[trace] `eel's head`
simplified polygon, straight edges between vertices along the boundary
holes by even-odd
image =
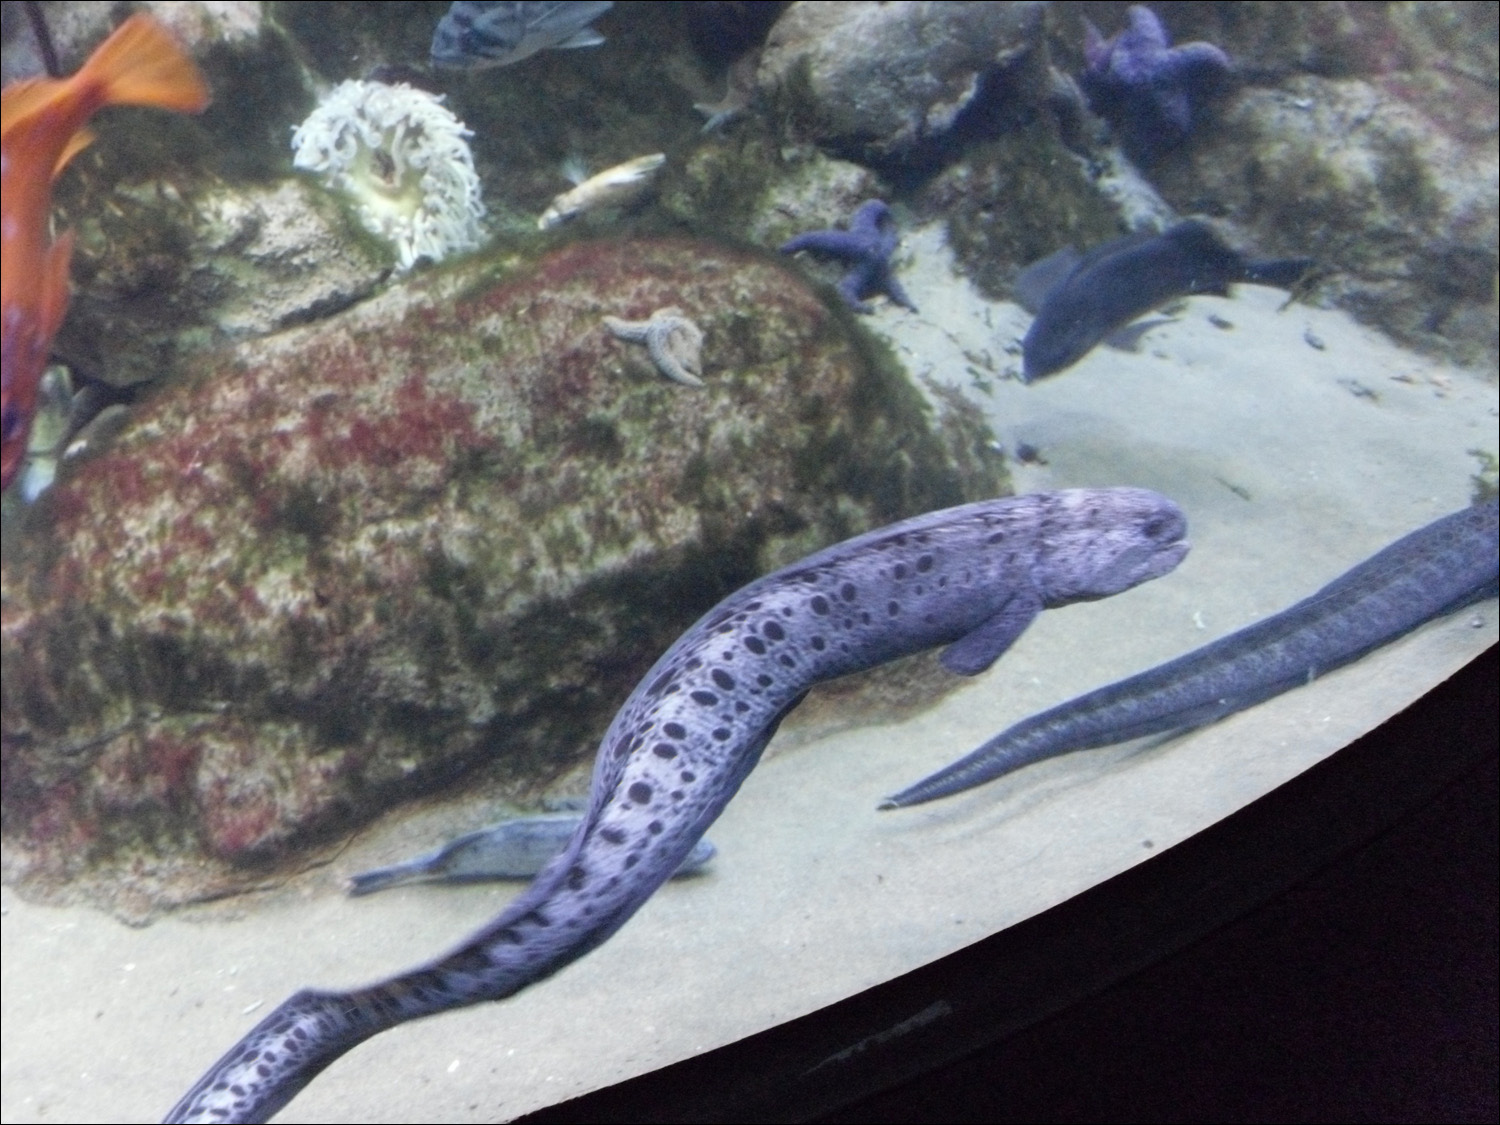
[[[1173,501],[1153,491],[1135,488],[1071,489],[1054,494],[1055,508],[1045,522],[1038,554],[1038,582],[1046,605],[1054,606],[1113,595],[1173,570],[1188,553],[1185,515]]]

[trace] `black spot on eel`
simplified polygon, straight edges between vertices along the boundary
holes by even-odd
[[[1500,536],[1495,499],[1441,518],[1400,539],[1290,608],[1162,665],[1078,697],[1008,728],[972,753],[883,802],[881,808],[904,807],[951,795],[1046,758],[1143,736],[1204,725],[1293,688],[1393,640],[1425,622],[1496,593],[1500,572]]]
[[[209,1069],[168,1115],[166,1121],[266,1121],[331,1062],[367,1038],[407,1020],[510,995],[545,978],[604,942],[670,877],[755,766],[782,718],[814,684],[942,644],[945,666],[961,674],[978,674],[1006,650],[1044,608],[1107,596],[1171,571],[1187,553],[1184,516],[1174,503],[1151,491],[1117,488],[1072,490],[981,502],[919,516],[835,545],[745,586],[697,621],[655,664],[615,716],[598,751],[587,812],[568,845],[499,916],[443,958],[374,985],[345,992],[303,990],[284,1002]]]

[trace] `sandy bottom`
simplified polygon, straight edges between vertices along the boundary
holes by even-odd
[[[1394,539],[1468,502],[1477,448],[1496,452],[1497,398],[1493,382],[1405,352],[1340,314],[1282,305],[1284,293],[1247,285],[1229,299],[1197,298],[1129,355],[1100,348],[1072,370],[1027,388],[1013,378],[1025,313],[984,299],[950,275],[938,233],[911,234],[902,275],[921,312],[881,309],[872,319],[918,375],[962,390],[986,411],[1006,452],[1028,443],[1045,462],[1016,468],[1017,490],[1132,483],[1170,494],[1188,513],[1194,550],[1175,574],[1110,600],[1047,613],[991,671],[912,721],[840,733],[767,758],[709,834],[721,851],[705,875],[669,884],[602,949],[512,1000],[422,1021],[379,1036],[333,1065],[279,1116],[282,1121],[496,1121],[620,1080],[798,1016],[943,955],[1060,902],[1211,824],[1312,765],[1407,704],[1497,639],[1494,599],[1427,627],[1351,667],[1196,734],[1148,748],[1119,746],[1048,762],[944,803],[877,815],[876,801],[965,752],[1009,722],[1190,649],[1289,605]],[[410,887],[355,901],[339,894],[341,877],[433,844],[375,834],[281,892],[130,929],[90,909],[47,909],[3,896],[3,1120],[8,1121],[153,1121],[239,1036],[298,987],[364,984],[442,953],[498,910],[515,888]]]

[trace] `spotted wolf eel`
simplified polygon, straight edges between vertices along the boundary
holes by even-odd
[[[1107,596],[1171,571],[1187,553],[1184,516],[1172,501],[1147,490],[1121,488],[1071,490],[986,501],[930,513],[847,540],[751,583],[716,606],[676,641],[628,698],[603,737],[593,773],[588,810],[569,844],[499,916],[443,958],[371,986],[344,992],[302,990],[284,1002],[223,1056],[173,1108],[166,1121],[265,1121],[336,1058],[380,1031],[412,1019],[514,994],[602,944],[670,877],[750,773],[780,722],[814,684],[939,645],[948,645],[940,660],[953,672],[976,675],[1006,650],[1044,608]]]

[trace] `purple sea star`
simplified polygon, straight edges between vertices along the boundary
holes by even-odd
[[[1139,4],[1129,7],[1127,27],[1108,40],[1086,19],[1084,51],[1087,67],[1079,79],[1093,111],[1110,122],[1124,150],[1140,163],[1150,164],[1183,141],[1192,131],[1198,106],[1214,91],[1231,69],[1230,58],[1218,47],[1206,42],[1193,42],[1173,47],[1160,20],[1152,10]]]
[[[852,267],[837,284],[838,291],[855,311],[865,313],[872,311],[865,298],[882,292],[894,303],[913,311],[917,308],[891,272],[890,259],[899,241],[893,217],[887,204],[880,200],[870,200],[861,205],[852,217],[847,230],[829,229],[806,232],[793,238],[780,247],[780,253],[789,254],[804,250],[824,254],[849,263]]]

